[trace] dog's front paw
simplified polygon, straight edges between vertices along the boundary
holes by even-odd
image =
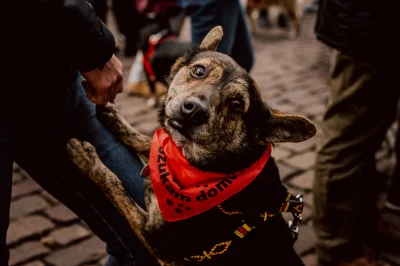
[[[116,128],[117,123],[122,123],[124,120],[123,116],[120,111],[116,108],[114,104],[110,103],[105,104],[107,105],[102,106],[98,106],[96,107],[97,115],[98,119],[107,127],[111,129],[112,129]]]
[[[67,151],[70,157],[73,162],[84,174],[88,174],[92,169],[94,167],[96,160],[98,156],[95,149],[90,143],[86,142],[82,142],[76,139],[70,139],[67,144]]]

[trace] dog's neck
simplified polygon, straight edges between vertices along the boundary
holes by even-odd
[[[190,164],[201,170],[210,172],[229,173],[227,174],[234,173],[249,167],[261,157],[267,147],[265,146],[255,146],[255,147],[244,149],[236,153],[214,154],[207,152],[202,152],[201,150],[197,150],[190,149],[190,152],[182,146],[182,150],[186,158]]]

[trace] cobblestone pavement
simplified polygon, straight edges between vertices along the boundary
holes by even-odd
[[[10,265],[24,265],[35,266],[48,265],[67,266],[90,265],[103,265],[106,259],[105,246],[73,213],[48,194],[20,169],[16,165],[14,173],[11,212],[11,222],[8,233],[8,243],[11,249]],[[296,39],[287,39],[281,29],[274,27],[259,33],[255,39],[255,65],[252,74],[262,89],[262,93],[270,105],[283,111],[305,115],[317,124],[320,121],[329,92],[327,81],[329,57],[329,49],[316,41],[313,31],[315,14],[304,16],[302,36]],[[299,238],[294,247],[302,257],[307,266],[316,265],[314,252],[315,238],[310,221],[312,198],[310,191],[313,180],[313,169],[315,154],[315,137],[302,143],[277,145],[272,154],[278,160],[282,178],[292,193],[303,193],[305,198],[304,222],[301,226]],[[157,127],[156,111],[148,106],[145,99],[119,95],[116,102],[130,123],[143,133],[151,135]],[[385,156],[385,152],[380,152],[381,169],[387,169],[392,163]],[[132,62],[132,58],[122,58],[126,77]],[[392,260],[400,263],[400,257],[390,256]]]

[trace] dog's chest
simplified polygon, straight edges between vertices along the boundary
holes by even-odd
[[[250,246],[256,245],[259,248],[266,245],[272,229],[277,225],[272,220],[267,223],[261,224],[260,213],[263,211],[275,212],[280,205],[287,192],[280,181],[278,173],[274,162],[267,163],[260,175],[248,186],[240,192],[223,203],[219,207],[215,207],[204,213],[189,219],[171,223],[168,224],[166,230],[160,235],[155,234],[151,240],[155,242],[154,245],[160,247],[161,253],[165,254],[168,258],[179,259],[196,256],[212,250],[217,253],[223,252],[216,257],[220,259],[224,257],[222,253],[251,252]],[[249,233],[245,240],[240,239],[235,232],[245,223],[252,228],[257,227],[255,231]],[[228,242],[230,246],[225,250]],[[275,221],[277,221],[281,218],[276,217]]]

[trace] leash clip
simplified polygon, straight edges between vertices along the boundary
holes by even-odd
[[[302,216],[301,213],[295,212],[291,212],[293,216],[293,221],[288,221],[288,226],[291,232],[293,240],[293,244],[294,243],[297,241],[299,229],[299,225],[302,220]],[[300,194],[299,193],[296,197],[296,198],[299,203],[303,203],[303,196]]]

